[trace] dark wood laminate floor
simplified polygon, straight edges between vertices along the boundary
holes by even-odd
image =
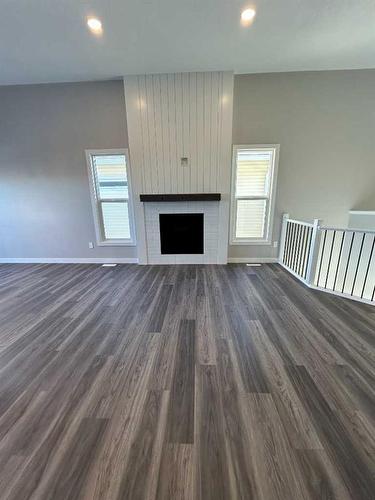
[[[374,499],[374,459],[375,371],[374,366],[375,308],[309,290],[276,265],[266,265],[257,268],[240,265],[220,266],[149,266],[123,265],[108,269],[94,265],[2,265],[0,275],[0,498],[16,500],[122,499],[127,500],[171,499],[227,500]]]

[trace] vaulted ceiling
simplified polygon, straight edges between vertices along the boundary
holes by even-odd
[[[361,68],[375,67],[375,0],[255,0],[250,2],[235,0],[83,0],[2,0],[0,15],[0,84],[15,84],[106,79],[131,74],[210,70],[231,70],[242,73]],[[103,36],[93,36],[86,27],[86,18],[91,15],[99,17],[103,25]],[[250,6],[256,9],[256,16],[250,27],[240,25],[240,12]]]

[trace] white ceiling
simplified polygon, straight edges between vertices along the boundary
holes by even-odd
[[[128,74],[212,70],[233,70],[238,73],[360,68],[375,68],[375,0],[248,0],[163,0],[2,0],[0,12],[0,84],[16,84],[106,79]],[[86,15],[95,15],[102,19],[104,34],[100,39],[93,36],[86,28]],[[243,28],[239,23],[241,9],[253,5],[258,13],[251,27]]]

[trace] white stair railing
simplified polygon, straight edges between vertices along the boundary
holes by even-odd
[[[290,219],[289,214],[284,214],[283,218],[280,245],[279,263],[292,274],[310,287],[352,299],[357,300],[375,305],[375,231],[369,231],[321,226],[322,221],[317,218],[311,223]]]

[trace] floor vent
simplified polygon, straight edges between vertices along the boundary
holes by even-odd
[[[115,267],[118,265],[114,263],[106,263],[101,265],[103,266],[101,267]]]
[[[251,267],[259,267],[263,264],[255,263],[247,263],[246,266]]]

